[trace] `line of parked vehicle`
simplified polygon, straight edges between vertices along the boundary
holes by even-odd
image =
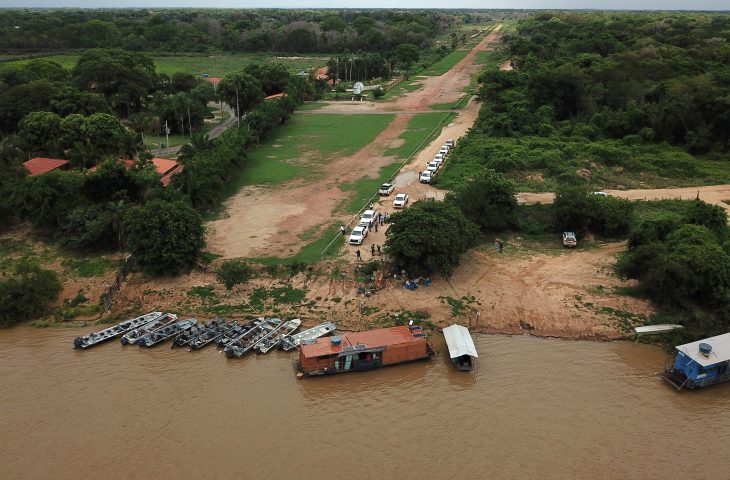
[[[354,227],[347,242],[352,245],[362,245],[374,223],[379,221],[379,213],[377,209],[372,207],[364,212],[357,226]],[[455,140],[449,139],[442,145],[432,161],[427,164],[426,168],[423,172],[419,172],[419,181],[422,183],[430,183],[447,157],[451,148],[455,145]],[[406,207],[409,201],[409,197],[407,193],[401,192],[396,195],[393,201],[393,208],[397,209]],[[383,183],[379,189],[378,194],[381,196],[389,196],[395,191],[395,185],[388,183]]]
[[[441,147],[439,151],[430,162],[428,162],[424,171],[419,172],[419,182],[424,183],[431,183],[436,177],[441,166],[446,159],[451,148],[455,145],[455,141],[449,138]]]

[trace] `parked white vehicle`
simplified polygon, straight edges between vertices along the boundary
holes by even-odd
[[[440,154],[435,155],[433,160],[438,160],[442,161],[446,158],[445,157],[443,154],[439,153]]]
[[[364,226],[371,227],[377,219],[377,210],[366,210],[363,214],[359,222],[359,226]]]
[[[383,183],[378,191],[379,195],[383,195],[387,196],[388,195],[394,191],[394,185],[393,185],[389,183]]]
[[[442,159],[438,159],[434,158],[431,163],[435,163],[440,167],[442,164],[444,160]]]
[[[449,151],[449,147],[445,145],[443,145],[439,151],[439,154],[441,154],[445,157],[448,155]]]
[[[448,139],[445,143],[445,145],[449,147],[449,148],[453,148],[454,144],[455,146],[455,141],[452,139]]]
[[[426,170],[427,171],[435,172],[438,170],[439,166],[439,164],[435,161],[433,161],[427,165]]]
[[[408,195],[405,193],[398,193],[393,202],[393,207],[396,208],[403,208],[408,202]]]
[[[434,172],[430,171],[426,171],[422,172],[418,180],[422,183],[431,183],[434,177],[435,177]]]
[[[349,244],[356,245],[361,245],[368,233],[369,227],[367,226],[357,226],[353,228],[348,240]]]

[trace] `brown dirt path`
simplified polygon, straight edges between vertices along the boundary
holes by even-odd
[[[618,190],[605,190],[609,195],[632,200],[656,200],[673,199],[688,200],[699,198],[708,203],[718,205],[722,207],[730,212],[730,205],[723,202],[730,199],[730,185],[720,185],[678,188],[654,189]],[[533,193],[527,192],[522,192],[517,195],[518,202],[527,204],[542,203],[552,203],[554,200],[554,193],[550,192]]]

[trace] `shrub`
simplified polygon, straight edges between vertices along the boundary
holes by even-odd
[[[165,274],[174,274],[193,265],[200,251],[205,246],[202,218],[189,204],[181,201],[168,202],[161,200],[152,200],[143,206],[129,210],[124,218],[125,243],[128,249],[134,254],[136,262],[146,271],[156,275]]]
[[[253,268],[242,260],[228,260],[221,263],[221,264],[216,271],[217,279],[230,291],[235,285],[247,282],[247,281],[253,277],[254,272]]]
[[[39,265],[28,261],[23,261],[16,265],[13,275],[0,283],[0,326],[9,326],[39,316],[45,312],[49,303],[57,298],[63,288],[55,271],[42,269]]]

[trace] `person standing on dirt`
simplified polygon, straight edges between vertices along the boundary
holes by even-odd
[[[377,249],[378,255],[382,256],[382,252],[381,247],[380,245],[377,245]]]
[[[504,245],[502,240],[500,239],[498,239],[497,242],[498,246],[498,250],[501,255],[503,253],[503,249]]]
[[[374,257],[375,255],[375,244],[372,244],[371,247],[371,256]]]
[[[378,230],[378,224],[377,219],[374,224],[374,231],[377,232]]]
[[[340,226],[340,231],[342,236],[345,236],[345,226],[343,225]]]
[[[358,261],[358,264],[361,260],[361,253],[359,249],[357,249],[355,253],[357,263]]]

